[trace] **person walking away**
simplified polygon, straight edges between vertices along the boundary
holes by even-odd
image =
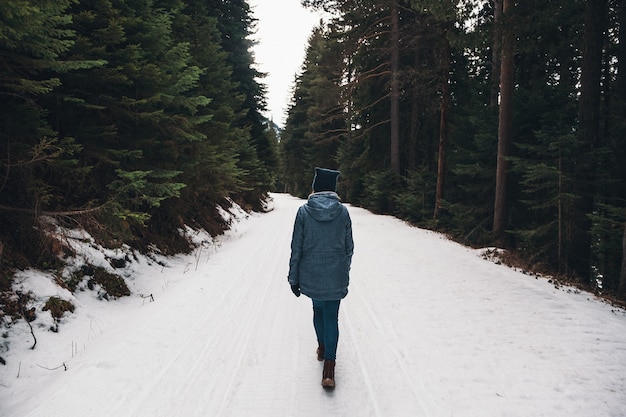
[[[324,361],[322,380],[322,386],[326,388],[335,388],[334,372],[339,333],[338,318],[340,302],[348,294],[349,274],[354,248],[351,219],[348,211],[336,192],[339,171],[316,167],[312,185],[313,191],[309,196],[307,202],[299,208],[295,220],[291,244],[291,252],[288,281],[294,294],[299,297],[301,293],[312,299],[313,309],[313,322],[318,342],[317,357],[319,361]]]

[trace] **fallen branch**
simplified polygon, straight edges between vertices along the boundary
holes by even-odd
[[[63,364],[55,368],[49,368],[42,366],[38,364],[36,365],[39,367],[43,369],[50,370],[48,371],[53,371],[58,369],[62,367],[64,368],[64,371],[67,371],[67,367],[65,363],[61,363]]]
[[[34,343],[30,349],[33,350],[34,350],[37,343],[37,340],[32,326],[29,321],[23,313],[22,316],[28,325],[30,329],[31,335],[33,336],[34,342]]]
[[[98,211],[102,209],[106,206],[106,203],[96,207],[85,209],[66,211],[44,211],[33,209],[5,206],[0,204],[0,211],[7,211],[29,213],[38,215],[49,216],[53,217],[56,216],[64,216],[81,215],[90,213]]]
[[[153,294],[143,295],[145,294],[140,294],[140,296],[142,299],[146,299],[149,298],[150,300],[150,302],[154,302],[154,299]]]

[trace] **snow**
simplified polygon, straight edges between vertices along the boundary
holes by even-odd
[[[136,257],[124,270],[133,295],[105,302],[96,290],[81,289],[73,294],[54,285],[51,275],[32,271],[21,273],[17,285],[40,296],[33,330],[38,341],[34,350],[30,328],[20,319],[0,342],[11,349],[1,353],[7,364],[0,367],[0,416],[134,416],[415,416],[452,417],[527,416],[571,417],[626,416],[626,313],[587,294],[483,259],[481,250],[466,248],[437,233],[412,227],[397,219],[349,206],[353,222],[355,246],[350,291],[340,308],[340,335],[334,392],[321,388],[321,363],[315,360],[315,340],[310,299],[294,297],[287,283],[291,233],[296,210],[304,201],[284,194],[273,194],[273,210],[267,214],[236,215],[231,231],[216,240],[206,237],[195,253],[185,256],[148,258],[127,253],[107,253],[85,237],[82,259],[103,261],[107,257]],[[77,310],[63,317],[56,333],[47,330],[53,321],[49,313],[40,311],[44,300],[52,294],[73,302]]]

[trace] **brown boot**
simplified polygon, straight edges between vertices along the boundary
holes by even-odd
[[[335,366],[335,361],[331,360],[325,360],[324,363],[323,373],[322,386],[325,388],[334,388],[335,386],[334,372]]]
[[[317,360],[320,361],[324,361],[324,358],[325,348],[323,344],[319,344],[318,348],[317,349]]]

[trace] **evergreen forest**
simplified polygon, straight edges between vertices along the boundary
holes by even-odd
[[[422,227],[437,230],[466,245],[507,249],[498,252],[501,261],[553,276],[615,300],[625,300],[626,288],[626,3],[618,0],[358,0],[301,0],[307,8],[324,11],[329,17],[312,32],[301,72],[297,75],[287,119],[279,145],[280,177],[285,190],[302,198],[310,192],[310,174],[315,165],[341,170],[339,195],[346,201],[379,213],[390,214]]]
[[[324,11],[326,17],[311,33],[301,69],[295,76],[285,127],[279,128],[264,116],[266,87],[251,52],[256,21],[247,0],[2,0],[0,8],[0,293],[10,293],[14,271],[30,267],[57,271],[70,250],[55,232],[59,226],[86,230],[104,247],[127,245],[136,250],[174,254],[193,250],[193,245],[181,231],[188,227],[217,235],[229,227],[219,211],[236,203],[247,210],[264,211],[271,190],[305,197],[310,193],[313,168],[319,166],[341,170],[339,193],[344,201],[443,233],[469,246],[502,248],[530,270],[551,274],[618,301],[626,299],[626,7],[618,0],[300,0],[304,7]]]
[[[263,115],[265,108],[265,86],[259,82],[265,76],[255,69],[250,37],[256,22],[246,0],[3,0],[0,4],[0,238],[0,292],[11,290],[11,272],[29,267],[57,271],[71,250],[57,234],[58,227],[86,229],[103,247],[118,247],[124,244],[141,251],[157,250],[165,254],[188,252],[193,246],[181,231],[188,227],[218,235],[229,226],[218,210],[229,208],[234,202],[248,210],[262,210],[273,186],[278,166],[276,130]]]

